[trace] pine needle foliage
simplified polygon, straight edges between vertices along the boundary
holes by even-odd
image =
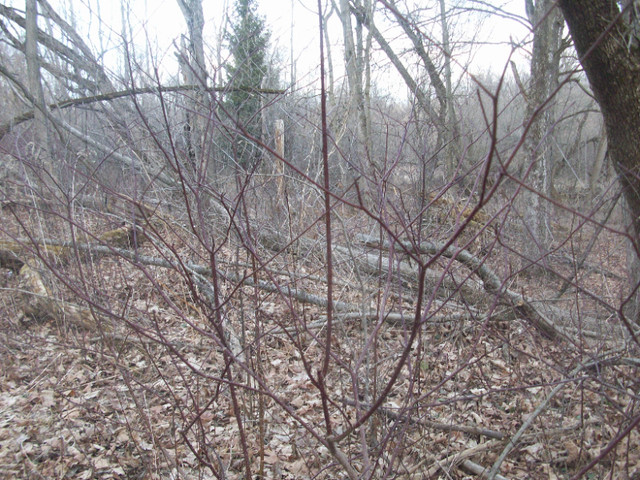
[[[257,2],[253,0],[236,0],[230,28],[226,36],[231,56],[231,60],[227,66],[228,84],[232,89],[226,97],[227,108],[237,125],[247,134],[256,138],[261,138],[261,99],[256,90],[260,88],[268,70],[267,59],[267,51],[270,35],[263,18],[257,12]],[[240,166],[248,167],[257,156],[256,148],[249,144],[245,137],[236,144],[236,157]]]

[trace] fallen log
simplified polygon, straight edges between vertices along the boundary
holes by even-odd
[[[16,253],[10,249],[2,248],[1,244],[5,242],[0,242],[0,268],[5,268],[10,270],[16,273],[18,273],[24,264],[24,263]]]
[[[486,292],[497,295],[501,302],[511,307],[518,316],[528,321],[546,337],[550,339],[566,338],[566,334],[549,319],[535,308],[530,300],[518,293],[509,290],[496,274],[479,258],[467,250],[451,246],[445,247],[445,243],[429,242],[424,242],[415,247],[408,242],[404,242],[403,247],[415,253],[429,255],[439,255],[456,260],[464,265],[475,275],[480,279]],[[368,246],[378,248],[390,248],[390,243],[385,241],[381,243],[377,238],[365,236],[357,236],[359,241]]]
[[[406,261],[391,262],[388,257],[373,254],[360,249],[351,249],[335,244],[332,248],[335,265],[354,263],[366,274],[378,276],[385,276],[389,270],[400,276],[405,286],[417,288],[416,281],[419,277],[417,268],[410,266]],[[259,240],[262,246],[272,251],[279,252],[288,252],[305,257],[318,248],[318,242],[302,237],[290,242],[277,232],[261,229],[259,235]],[[447,275],[434,269],[426,271],[425,280],[429,287],[436,290],[436,295],[441,298],[450,298],[453,294],[458,292],[464,296],[468,296],[477,293],[478,289],[467,281]]]
[[[390,270],[401,277],[405,286],[410,286],[417,287],[416,281],[419,277],[418,268],[410,266],[406,261],[391,262],[388,257],[370,253],[358,249],[351,253],[347,248],[339,246],[334,246],[333,250],[338,259],[343,261],[350,260],[357,262],[364,272],[373,275],[386,275]],[[425,281],[430,288],[435,288],[437,296],[441,298],[449,298],[455,293],[459,293],[466,297],[477,293],[478,289],[471,285],[476,282],[466,282],[459,278],[451,278],[443,272],[439,272],[433,269],[429,269],[425,275]]]
[[[90,251],[77,248],[77,244],[44,240],[37,243],[27,239],[13,241],[0,241],[0,267],[10,269],[18,274],[20,307],[23,316],[38,321],[43,321],[52,319],[58,322],[68,322],[76,326],[86,329],[93,329],[96,325],[96,321],[90,309],[59,299],[55,297],[46,285],[37,265],[45,261],[49,263],[66,263],[77,252]],[[100,243],[113,246],[109,248],[129,247],[147,240],[144,232],[137,227],[129,225],[110,230],[102,234],[97,238]],[[105,324],[100,328],[108,328]]]
[[[0,267],[9,269],[18,273],[25,263],[25,258],[29,258],[33,256],[37,256],[46,258],[50,260],[58,260],[63,261],[68,255],[68,248],[45,243],[34,245],[27,240],[23,242],[17,241],[0,241]]]
[[[6,268],[18,273],[25,263],[26,258],[36,257],[49,261],[62,264],[66,264],[75,253],[75,244],[68,242],[62,242],[46,239],[34,242],[30,239],[21,239],[13,241],[0,241],[0,268]],[[124,225],[103,233],[97,237],[97,244],[108,245],[119,248],[129,248],[141,244],[147,240],[147,236],[143,229],[130,225]]]
[[[45,284],[40,273],[28,264],[24,264],[19,271],[20,301],[21,310],[24,317],[39,321],[53,320],[60,323],[69,323],[84,329],[90,330],[95,327],[95,320],[89,309],[56,298]]]

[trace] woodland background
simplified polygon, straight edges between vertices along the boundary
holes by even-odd
[[[257,0],[234,0],[214,22],[204,17],[202,0],[177,0],[186,27],[166,55],[133,33],[152,27],[131,20],[132,3],[120,0],[120,19],[100,14],[100,2],[30,0],[0,3],[0,313],[0,472],[4,478],[256,478],[285,479],[640,478],[639,342],[640,122],[640,2],[525,0],[521,17],[494,1],[331,0],[295,4],[320,13],[312,35],[321,40],[313,68],[304,72],[284,46],[274,46],[268,23],[257,11]],[[480,74],[472,73],[470,59],[492,41],[472,34],[489,22],[527,27],[528,36],[510,41],[512,57]],[[162,62],[176,64],[168,74]]]

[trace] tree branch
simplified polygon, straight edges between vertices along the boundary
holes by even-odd
[[[57,109],[63,109],[71,107],[106,101],[110,101],[121,98],[145,94],[172,93],[190,91],[203,91],[202,85],[178,85],[176,86],[158,86],[129,89],[74,99],[66,100],[49,104],[48,108],[52,110]],[[241,91],[262,94],[283,94],[287,91],[279,89],[269,89],[246,87],[216,87],[203,89],[208,92],[222,92]],[[18,116],[3,124],[0,124],[0,139],[9,132],[11,128],[25,121],[33,119],[35,111],[31,110]],[[1,74],[6,77],[5,72],[0,71]]]

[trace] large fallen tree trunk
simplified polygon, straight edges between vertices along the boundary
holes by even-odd
[[[210,290],[209,278],[213,275],[210,268],[206,266],[145,256],[127,249],[146,240],[147,233],[138,227],[123,226],[96,237],[96,244],[81,244],[48,240],[40,242],[22,241],[0,241],[0,267],[8,268],[25,277],[25,290],[41,300],[37,302],[25,302],[24,314],[33,317],[61,317],[62,309],[42,300],[51,296],[45,289],[39,287],[45,283],[40,279],[34,279],[38,274],[32,263],[24,259],[38,257],[64,263],[79,251],[78,258],[82,259],[97,255],[115,255],[134,263],[157,266],[178,271]],[[429,271],[426,280],[439,297],[449,299],[457,292],[473,304],[481,303],[488,294],[496,295],[502,304],[511,309],[514,316],[524,318],[549,338],[567,337],[566,328],[550,319],[558,316],[558,312],[535,307],[534,302],[523,295],[508,289],[496,274],[482,260],[466,250],[434,242],[423,242],[417,248],[405,241],[402,245],[403,250],[423,255],[436,255],[452,259],[464,265],[470,272],[466,278],[459,273]],[[333,249],[335,264],[354,264],[364,272],[373,275],[383,276],[389,273],[402,279],[403,284],[410,286],[417,277],[417,269],[404,261],[393,261],[386,256],[372,253],[360,248],[347,248],[336,244]],[[327,308],[327,299],[300,289],[262,280],[255,280],[251,277],[225,273],[222,277],[230,282],[254,287],[304,303]],[[290,241],[277,232],[267,229],[255,229],[260,244],[272,251],[294,253],[305,257],[319,249],[316,241],[303,237]],[[390,244],[369,236],[357,236],[356,240],[365,246],[380,249],[390,249]],[[154,209],[141,204],[137,209],[143,220],[156,229],[153,223]],[[359,312],[358,306],[347,302],[335,301],[334,308],[343,312]],[[217,210],[218,215],[231,219],[221,205]],[[78,323],[85,323],[86,313],[80,313]],[[77,308],[66,307],[72,312],[80,312]],[[477,277],[480,282],[473,280],[471,276]]]
[[[52,240],[45,240],[35,243],[27,239],[15,241],[0,241],[0,268],[6,268],[18,273],[26,262],[25,258],[36,257],[46,259],[59,264],[66,264],[75,253],[74,244],[67,242],[59,242]],[[120,248],[128,248],[134,245],[143,243],[146,239],[146,235],[141,229],[131,226],[123,226],[107,231],[97,238],[98,243]]]
[[[496,295],[501,304],[512,311],[512,317],[521,318],[527,321],[547,337],[551,339],[568,339],[572,342],[575,338],[574,332],[578,334],[578,328],[572,326],[571,314],[545,302],[538,302],[523,295],[507,288],[505,284],[486,264],[483,259],[479,258],[467,250],[450,246],[445,248],[445,244],[436,242],[422,242],[417,248],[405,241],[403,247],[415,253],[434,256],[439,255],[452,259],[464,265],[469,271],[471,275],[478,277],[482,284],[485,294]],[[622,340],[625,336],[626,331],[623,327],[615,328],[609,325],[607,333],[607,322],[597,318],[590,318],[582,314],[579,331],[581,336],[601,339],[604,335],[609,334],[617,341]],[[386,242],[380,243],[377,238],[362,235],[355,238],[362,244],[373,248],[386,249],[390,248],[390,244]],[[599,304],[609,310],[610,314],[616,315],[615,310],[600,299],[593,297]]]
[[[564,332],[549,319],[535,308],[530,300],[518,293],[509,290],[496,274],[482,260],[466,250],[450,246],[446,247],[444,243],[423,242],[416,248],[407,242],[402,245],[407,249],[416,253],[426,255],[441,255],[455,260],[463,264],[475,275],[481,280],[485,291],[498,297],[501,302],[511,307],[518,316],[525,319],[538,329],[542,334],[551,339],[555,339],[566,336]],[[390,243],[382,242],[375,238],[366,236],[359,236],[358,240],[368,246],[378,248],[390,248]]]
[[[19,270],[20,304],[21,311],[25,318],[29,318],[38,321],[43,321],[51,319],[62,324],[67,323],[88,330],[92,329],[96,323],[90,309],[56,298],[47,286],[38,270],[25,263]],[[104,327],[109,330],[108,326]]]
[[[9,268],[19,274],[23,293],[22,310],[25,315],[34,318],[53,318],[59,320],[66,319],[82,327],[92,322],[89,310],[53,298],[37,270],[23,259],[25,255],[54,256],[58,261],[68,259],[73,252],[81,252],[80,258],[110,255],[118,256],[134,264],[154,266],[175,270],[191,278],[206,290],[212,289],[208,279],[212,276],[211,267],[185,262],[174,262],[161,258],[146,256],[128,249],[132,245],[133,227],[121,227],[99,236],[99,244],[81,244],[48,240],[38,244],[21,241],[0,243],[0,267]],[[445,248],[443,244],[425,242],[419,246],[419,253],[427,255],[441,255],[461,263],[480,279],[484,288],[484,294],[479,284],[468,279],[449,285],[443,283],[443,274],[436,276],[435,271],[429,280],[440,286],[441,293],[451,296],[453,288],[465,295],[473,295],[474,299],[489,294],[497,295],[501,303],[512,309],[514,316],[527,320],[546,336],[553,339],[567,337],[566,329],[549,318],[549,313],[556,317],[562,313],[546,309],[545,314],[534,306],[534,302],[522,295],[507,288],[499,278],[483,261],[466,250],[451,247]],[[300,289],[262,280],[255,280],[250,276],[242,276],[231,273],[220,274],[226,281],[258,288],[306,304],[327,308],[327,299]],[[385,274],[390,267],[389,258],[336,245],[334,251],[340,261],[357,261],[368,273]],[[403,261],[392,265],[397,274],[409,280],[416,279],[414,270]],[[358,306],[347,302],[335,301],[333,305],[336,310],[360,316]],[[370,237],[361,236],[357,239],[366,246],[378,248],[389,248],[389,244]],[[310,247],[311,240],[299,239],[305,247]],[[410,244],[402,246],[413,250]],[[144,235],[137,240],[145,240]]]
[[[19,284],[19,306],[24,317],[41,321],[51,319],[60,322],[67,322],[86,329],[92,328],[96,322],[90,309],[57,298],[46,285],[45,281],[41,273],[43,263],[47,264],[50,269],[52,265],[67,262],[78,251],[82,252],[87,250],[78,249],[76,244],[51,241],[34,242],[28,239],[14,241],[0,241],[0,267],[9,269],[18,274]],[[107,250],[102,253],[112,252],[120,247],[129,247],[135,243],[141,243],[147,238],[136,226],[122,226],[102,234],[97,239]]]
[[[199,282],[205,281],[213,275],[210,267],[189,262],[172,263],[168,260],[145,255],[125,249],[106,245],[74,244],[73,248],[101,256],[110,255],[118,256],[136,264],[160,267],[179,271],[188,275],[197,274]],[[218,273],[225,280],[236,283],[241,283],[246,286],[255,287],[268,292],[279,294],[298,301],[323,307],[327,306],[327,299],[301,290],[284,285],[278,285],[271,282],[261,280],[255,281],[250,277],[245,277],[231,273]],[[335,309],[343,311],[356,308],[355,306],[346,302],[334,301],[333,305]],[[59,241],[58,246],[73,247],[68,243]]]
[[[374,254],[358,248],[349,248],[335,244],[332,249],[334,256],[334,263],[338,268],[342,265],[355,264],[366,274],[385,277],[390,271],[395,275],[399,276],[405,286],[417,288],[415,283],[418,278],[418,270],[404,261],[392,262],[387,257]],[[318,255],[324,255],[319,250],[317,241],[302,237],[290,241],[274,230],[264,229],[256,229],[259,233],[258,240],[262,246],[272,251],[292,253],[298,256],[307,257],[313,252],[318,251]],[[447,272],[431,269],[426,272],[425,279],[430,289],[434,289],[437,297],[450,299],[456,292],[466,297],[473,295],[479,291],[475,281],[468,282],[454,276]]]

